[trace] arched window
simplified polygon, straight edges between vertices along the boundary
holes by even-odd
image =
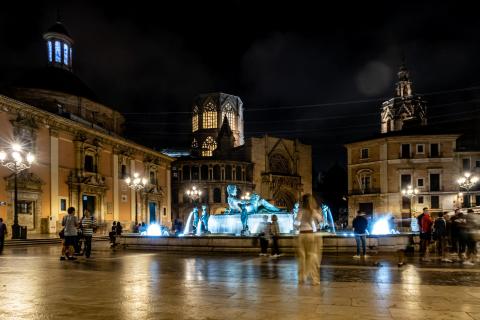
[[[225,168],[225,180],[232,180],[232,166],[230,165],[226,165]]]
[[[290,168],[288,160],[282,155],[278,153],[276,153],[269,157],[270,172],[285,174],[290,174]]]
[[[206,165],[202,165],[201,168],[201,180],[208,180],[208,166]]]
[[[221,195],[221,190],[219,188],[215,188],[213,191],[213,202],[216,203],[220,203],[222,202]]]
[[[199,120],[199,116],[198,111],[199,111],[197,106],[195,106],[193,110],[192,123],[192,132],[194,132],[198,130]]]
[[[220,167],[219,165],[215,165],[213,168],[213,180],[221,180],[221,172]]]
[[[55,41],[55,62],[62,63],[62,47],[61,49],[60,41]]]
[[[48,58],[49,62],[52,62],[53,49],[52,48],[52,42],[50,41],[47,42],[48,50]]]
[[[372,182],[372,177],[373,171],[370,169],[362,169],[358,171],[357,170],[356,177],[359,188],[362,193],[363,194],[367,194],[371,192]]]
[[[274,195],[274,199],[275,205],[276,206],[280,208],[284,208],[289,210],[293,208],[293,207],[295,200],[294,196],[289,192],[285,191],[279,191]]]
[[[184,165],[182,169],[183,173],[183,180],[190,180],[190,167],[186,165]]]
[[[212,102],[208,102],[206,106],[204,107],[203,116],[203,128],[206,129],[213,128],[217,128],[217,112],[215,106]]]
[[[203,143],[202,148],[202,156],[211,156],[213,155],[213,151],[217,148],[217,144],[215,140],[214,140],[212,136],[208,136]]]
[[[237,181],[241,181],[242,179],[242,170],[241,166],[237,166],[236,169],[236,175],[235,173],[236,179]]]
[[[69,48],[67,44],[65,42],[63,45],[63,63],[68,66],[69,62],[68,60],[69,56]]]
[[[229,125],[232,131],[236,130],[236,125],[235,112],[232,106],[228,103],[223,107],[222,114],[222,123],[226,115]]]
[[[192,142],[192,143],[191,147],[194,148],[198,148],[198,143],[196,139],[194,138]]]

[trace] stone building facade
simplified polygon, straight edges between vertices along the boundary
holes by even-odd
[[[23,78],[2,89],[0,97],[0,125],[1,149],[8,149],[12,142],[21,143],[26,150],[36,154],[36,161],[31,168],[20,173],[18,177],[19,224],[27,226],[30,231],[40,233],[57,232],[62,217],[70,206],[76,207],[79,217],[87,207],[102,224],[109,224],[113,221],[122,221],[128,230],[138,213],[138,220],[148,222],[156,221],[169,226],[171,219],[170,165],[173,159],[163,154],[121,137],[124,119],[120,113],[101,103],[91,91],[73,72],[73,41],[62,23],[58,22],[44,35],[47,51],[47,66],[28,74]],[[10,226],[13,221],[13,176],[6,167],[0,167],[0,175],[5,178],[0,181],[0,199],[7,202],[7,207],[0,207],[0,214]],[[146,187],[138,194],[128,188],[124,180],[135,172],[149,179]],[[138,195],[138,211],[134,204]]]
[[[465,172],[480,175],[480,145],[474,122],[457,126],[453,126],[453,130],[443,127],[427,126],[425,101],[413,93],[407,69],[402,65],[399,74],[399,81],[397,85],[395,103],[390,100],[383,104],[381,118],[381,133],[374,138],[350,143],[346,145],[348,156],[348,192],[349,222],[354,218],[356,211],[361,210],[373,215],[392,214],[397,218],[408,218],[421,212],[423,207],[429,207],[433,213],[480,204],[480,188],[474,187],[468,192],[459,188],[457,180]],[[402,195],[402,190],[409,186],[418,190],[418,194],[411,199]],[[459,128],[467,129],[462,132]]]
[[[244,138],[243,103],[239,97],[222,93],[214,93],[199,96],[195,99],[192,112],[192,150],[190,156],[178,158],[172,165],[172,210],[175,216],[185,221],[192,208],[192,202],[185,193],[194,186],[203,192],[199,202],[208,204],[210,214],[221,214],[228,208],[227,202],[226,185],[235,183],[240,190],[239,196],[254,192],[278,206],[290,211],[295,202],[299,200],[302,194],[312,192],[312,174],[311,147],[296,140],[285,139],[268,136]]]

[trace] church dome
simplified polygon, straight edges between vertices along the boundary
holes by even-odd
[[[71,37],[68,31],[64,25],[59,21],[58,21],[46,31],[48,32],[46,33],[55,33],[64,35],[70,38],[72,38]]]
[[[16,81],[11,84],[11,87],[17,88],[40,89],[51,91],[59,92],[76,96],[87,98],[93,101],[99,102],[96,95],[86,84],[73,73],[62,68],[58,68],[51,66],[40,68],[29,71]]]

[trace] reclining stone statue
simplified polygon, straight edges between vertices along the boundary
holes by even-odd
[[[258,194],[254,193],[249,197],[251,198],[245,200],[237,198],[238,189],[236,185],[228,185],[227,188],[229,209],[228,209],[227,213],[232,214],[241,213],[242,211],[240,204],[245,203],[246,207],[247,214],[252,214],[264,212],[277,212],[281,211],[280,209],[271,204],[267,201],[259,196]]]

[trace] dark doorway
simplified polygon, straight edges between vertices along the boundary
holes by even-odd
[[[151,224],[156,222],[156,203],[154,202],[149,202],[149,218],[150,216],[149,223]]]
[[[94,215],[95,213],[95,203],[96,198],[95,196],[87,195],[84,194],[82,198],[82,200],[83,210],[88,209],[91,214]],[[81,215],[83,216],[83,211]]]

